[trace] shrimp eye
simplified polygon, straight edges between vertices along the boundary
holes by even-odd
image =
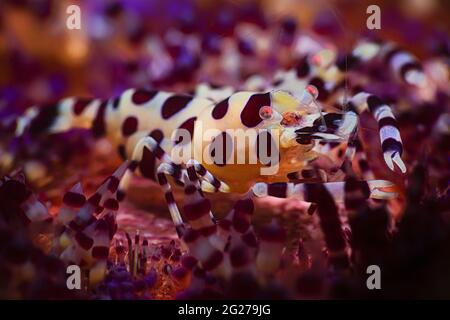
[[[313,85],[309,85],[306,87],[306,91],[315,99],[317,99],[318,95],[319,95],[319,91],[318,91],[317,87],[316,87]]]
[[[268,106],[264,106],[259,109],[259,114],[261,118],[261,119],[266,120],[270,120],[273,116],[273,111],[272,107]]]

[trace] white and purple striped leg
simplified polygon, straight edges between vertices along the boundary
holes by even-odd
[[[184,230],[184,223],[174,197],[171,186],[167,179],[167,176],[171,176],[173,177],[175,173],[174,166],[168,163],[161,163],[157,170],[157,181],[161,186],[165,194],[165,197],[172,220],[174,222],[177,233],[180,238],[182,237]]]
[[[186,165],[187,169],[192,168],[201,179],[201,187],[202,191],[209,192],[221,192],[228,193],[230,189],[228,185],[218,179],[211,173],[202,165],[197,161],[191,158]]]
[[[200,182],[194,167],[190,166],[187,170],[187,177],[185,180],[185,193],[183,211],[184,217],[188,224],[182,238],[185,244],[189,247],[190,253],[198,259],[203,269],[224,276],[226,275],[225,256],[223,250],[223,241],[218,233],[218,228],[212,214],[210,200],[204,197],[200,186]]]
[[[144,160],[144,151],[145,149],[150,152],[153,157],[161,163],[165,163],[171,166],[171,175],[176,184],[183,186],[184,184],[182,177],[184,169],[180,165],[175,163],[156,140],[150,136],[145,136],[136,144],[132,156],[133,163],[130,167],[131,171],[124,180],[120,189],[123,190],[127,187],[128,181],[131,175],[131,172],[137,168],[137,164]],[[229,186],[215,177],[198,162],[195,160],[189,160],[186,165],[186,167],[193,167],[201,179],[202,181],[202,189],[206,192],[229,192]]]
[[[139,166],[141,170],[150,171],[145,175],[153,179],[155,175],[154,169],[155,161],[172,164],[175,169],[173,175],[172,175],[176,183],[183,185],[181,178],[181,166],[174,164],[170,157],[163,149],[159,143],[151,136],[145,136],[139,140],[133,150],[130,164],[126,173],[125,176],[120,183],[118,193],[118,197],[121,201],[125,196],[125,192],[134,173]],[[151,160],[152,164],[143,162]]]
[[[308,193],[310,188],[317,184],[313,183],[288,183],[282,182],[280,183],[273,183],[269,184],[265,183],[256,183],[252,188],[252,192],[257,197],[273,196],[279,198],[294,198],[311,203]],[[357,181],[366,191],[366,198],[385,199],[389,199],[397,196],[397,192],[385,191],[381,189],[391,187],[395,184],[386,180],[371,180],[369,181]],[[345,198],[345,182],[329,182],[325,183],[316,183],[323,185],[334,198],[338,202],[343,202]]]
[[[406,167],[401,158],[403,150],[402,141],[395,117],[390,107],[379,98],[377,96],[364,92],[360,92],[351,98],[349,104],[350,112],[358,113],[359,114],[365,111],[370,111],[374,118],[377,120],[379,129],[379,135],[381,143],[384,159],[388,167],[392,170],[394,170],[394,163],[398,166],[402,173],[406,173]]]
[[[153,155],[155,159],[161,162],[161,163],[156,171],[156,180],[162,187],[165,193],[165,197],[168,204],[170,214],[175,225],[178,234],[181,236],[183,229],[183,222],[179,211],[174,199],[171,187],[166,176],[171,176],[178,184],[183,184],[182,177],[182,169],[180,165],[175,164],[167,153],[162,148],[158,142],[152,136],[145,136],[137,143],[132,155],[132,160],[127,172],[129,176],[125,178],[129,179],[131,174],[135,171],[141,161],[144,161],[144,153],[146,149],[148,151]],[[120,187],[124,187],[128,183],[128,179]],[[118,190],[123,194],[123,188]]]
[[[352,66],[356,67],[377,57],[381,59],[383,63],[387,65],[390,70],[402,81],[410,85],[418,86],[422,86],[426,84],[426,77],[420,64],[416,58],[410,53],[400,48],[392,43],[385,43],[374,41],[368,41],[366,40],[359,43],[353,50],[349,58]]]
[[[392,44],[388,43],[382,49],[383,60],[389,67],[401,80],[410,85],[421,86],[425,85],[426,81],[426,77],[423,71],[422,67],[414,56],[408,52]]]

